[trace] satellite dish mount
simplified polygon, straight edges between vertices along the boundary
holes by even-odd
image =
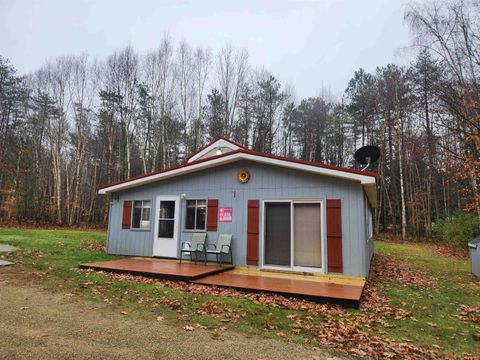
[[[380,154],[380,149],[377,147],[372,145],[368,145],[362,147],[356,151],[354,157],[357,162],[363,165],[366,165],[360,171],[364,171],[372,164],[379,160]]]

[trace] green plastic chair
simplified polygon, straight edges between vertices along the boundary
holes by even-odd
[[[191,261],[197,262],[197,257],[198,253],[204,254],[205,260],[206,261],[205,247],[205,243],[207,234],[205,233],[193,233],[191,243],[187,242],[182,242],[181,248],[180,261],[181,264],[182,260],[183,253],[189,254]],[[189,247],[187,250],[185,247],[186,243]],[[195,260],[193,260],[193,253],[195,256]]]
[[[215,254],[217,263],[218,263],[220,257],[220,266],[223,262],[223,255],[230,255],[230,262],[233,266],[233,254],[231,246],[232,236],[231,234],[219,234],[217,240],[216,244],[206,244],[206,255],[210,254]],[[208,247],[213,247],[213,250],[209,250]],[[205,264],[206,262],[206,256],[205,257]]]

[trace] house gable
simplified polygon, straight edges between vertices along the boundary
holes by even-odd
[[[211,142],[203,147],[199,149],[186,160],[186,163],[191,163],[198,160],[201,160],[228,153],[237,150],[242,149],[246,150],[246,148],[241,145],[230,140],[222,137],[220,137]]]

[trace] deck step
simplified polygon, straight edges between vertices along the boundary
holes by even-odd
[[[273,293],[307,299],[316,302],[329,302],[338,303],[345,306],[358,308],[363,290],[363,286],[348,285],[335,283],[273,277],[269,276],[247,275],[225,272],[204,277],[193,281],[195,284],[211,285],[251,291],[259,291]]]
[[[233,265],[223,265],[196,263],[181,263],[170,261],[160,261],[152,259],[130,258],[117,260],[81,264],[79,267],[83,269],[91,269],[99,271],[106,271],[120,273],[127,273],[146,277],[164,279],[189,281],[210,275],[233,269]]]

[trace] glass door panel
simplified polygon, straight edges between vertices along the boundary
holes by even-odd
[[[160,201],[159,214],[158,237],[161,238],[174,238],[175,213],[175,201]]]
[[[155,228],[153,239],[153,256],[172,258],[178,258],[178,242],[179,236],[178,229],[179,207],[180,201],[179,197],[173,196],[162,196],[157,196],[155,203],[155,210],[151,212],[156,215],[154,220]]]
[[[294,266],[307,267],[322,267],[321,225],[321,212],[320,203],[294,203],[294,260]]]
[[[265,205],[265,265],[270,265],[291,266],[291,202],[266,202]]]

